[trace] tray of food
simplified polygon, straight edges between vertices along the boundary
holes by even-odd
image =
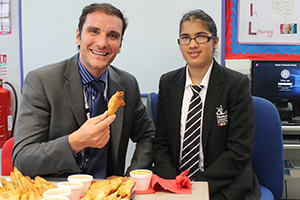
[[[78,188],[79,184],[77,185],[79,178],[67,186],[70,188],[64,187],[60,188],[58,187],[59,183],[64,183],[60,185],[66,185],[65,181],[61,182],[57,181],[48,181],[42,177],[38,176],[32,179],[28,176],[23,176],[20,171],[15,167],[13,172],[11,172],[10,177],[6,178],[1,177],[2,186],[0,186],[0,200],[41,200],[47,194],[51,194],[56,196],[64,194],[71,200],[79,199],[84,200],[115,200],[128,199],[132,200],[134,198],[135,194],[134,188],[135,184],[134,178],[117,177],[117,178],[109,180],[104,180],[94,181],[90,179],[91,181],[86,189],[84,193],[79,192],[79,196],[74,196],[74,192],[71,188]],[[84,176],[88,177],[90,175],[77,175],[80,177]]]

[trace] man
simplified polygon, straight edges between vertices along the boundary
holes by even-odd
[[[285,34],[290,34],[292,29],[292,28],[291,24],[286,24],[284,27]]]
[[[38,175],[43,176],[65,176],[76,173],[87,173],[92,175],[96,178],[106,178],[112,176],[124,176],[124,171],[126,154],[129,138],[137,144],[131,163],[125,175],[128,175],[130,170],[138,168],[150,168],[152,153],[151,145],[154,135],[154,125],[147,112],[141,100],[139,89],[136,79],[131,75],[110,65],[121,50],[123,36],[127,26],[127,20],[119,10],[110,4],[91,4],[83,9],[76,34],[76,43],[79,49],[79,54],[61,62],[43,67],[28,73],[24,83],[23,94],[16,126],[15,141],[13,152],[13,164],[25,175],[33,177]],[[107,117],[106,107],[108,100],[117,91],[123,91],[124,95],[125,106],[119,108],[115,115]],[[100,106],[95,101],[99,97],[104,105]],[[92,84],[96,82],[97,86],[103,86],[99,90]],[[102,111],[96,112],[99,106]]]

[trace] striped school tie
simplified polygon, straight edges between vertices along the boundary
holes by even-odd
[[[202,101],[200,96],[200,92],[203,86],[192,86],[193,95],[190,102],[186,124],[183,143],[182,152],[180,171],[185,171],[191,169],[187,175],[190,179],[193,177],[203,169],[203,152],[200,152],[200,139],[201,121],[202,105]],[[202,169],[200,169],[200,165],[201,167]]]

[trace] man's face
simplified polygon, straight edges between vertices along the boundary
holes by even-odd
[[[121,50],[122,26],[123,26],[122,21],[119,17],[113,15],[109,15],[103,12],[96,11],[87,15],[85,22],[82,29],[81,36],[79,36],[79,31],[77,28],[76,40],[76,44],[80,46],[80,57],[81,61],[84,66],[92,75],[96,77],[100,77],[104,72],[108,66],[114,59]]]
[[[291,29],[290,25],[286,25],[285,27],[285,31],[286,33],[290,33]]]

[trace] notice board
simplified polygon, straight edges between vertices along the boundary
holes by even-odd
[[[254,1],[234,0],[226,0],[226,46],[225,59],[240,59],[263,60],[299,60],[300,54],[300,35],[299,31],[300,15],[298,11],[300,4],[300,0],[258,0]]]

